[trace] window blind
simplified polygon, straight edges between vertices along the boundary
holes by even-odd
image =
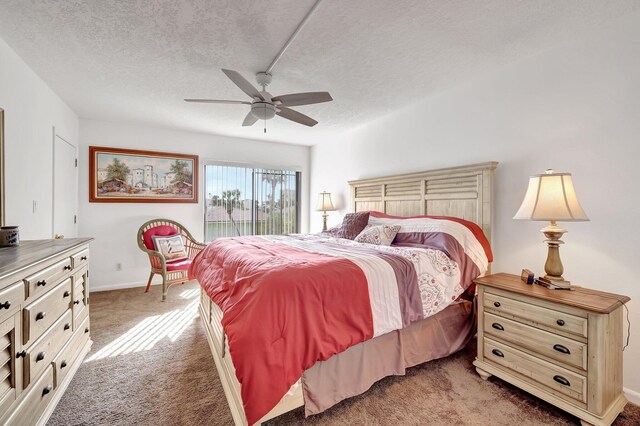
[[[299,232],[299,201],[300,173],[293,171],[220,165],[205,165],[205,192],[206,198],[205,221],[205,240],[210,241],[216,238],[247,235],[285,234]]]

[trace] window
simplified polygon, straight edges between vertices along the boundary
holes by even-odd
[[[209,242],[215,238],[248,235],[288,234],[298,232],[300,213],[300,172],[221,165],[205,165],[205,241]]]

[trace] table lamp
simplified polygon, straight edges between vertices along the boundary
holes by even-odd
[[[332,203],[331,198],[331,194],[328,192],[321,192],[319,195],[317,204],[316,211],[322,211],[323,213],[322,218],[323,216],[323,232],[327,231],[327,218],[328,216],[327,211],[334,211],[336,210]]]
[[[565,243],[560,239],[566,230],[557,225],[557,221],[589,221],[577,198],[570,173],[555,173],[550,169],[543,174],[530,176],[528,188],[521,206],[513,218],[537,221],[550,221],[550,225],[540,230],[548,238],[544,241],[548,244],[548,255],[545,265],[546,279],[559,286],[567,286],[571,283],[563,278],[563,267],[559,254],[559,246]]]

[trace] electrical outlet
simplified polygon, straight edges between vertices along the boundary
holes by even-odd
[[[33,200],[32,206],[32,210],[33,214],[37,213],[37,200]]]
[[[116,263],[116,271],[122,271],[122,263]]]

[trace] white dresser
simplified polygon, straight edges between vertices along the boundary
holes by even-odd
[[[18,247],[0,248],[0,424],[19,425],[40,425],[46,422],[91,346],[89,319],[89,239],[50,240],[24,241]]]

